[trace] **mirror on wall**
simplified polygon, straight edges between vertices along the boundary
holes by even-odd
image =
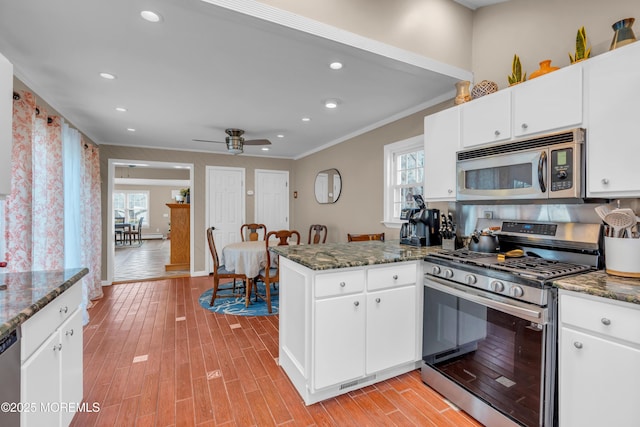
[[[323,204],[335,203],[340,196],[342,183],[340,174],[337,169],[328,169],[319,172],[316,177],[315,182],[315,196],[318,203]]]

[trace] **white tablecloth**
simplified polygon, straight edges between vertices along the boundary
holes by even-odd
[[[257,276],[259,272],[266,264],[266,250],[265,241],[261,240],[259,241],[246,241],[233,243],[225,246],[222,251],[221,262],[228,271],[234,271],[239,274],[244,274],[249,278],[253,278]],[[278,256],[272,253],[272,262]],[[270,244],[276,245],[275,241]]]

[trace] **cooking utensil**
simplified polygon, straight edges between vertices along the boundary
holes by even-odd
[[[635,213],[630,209],[627,208],[623,209],[616,209],[612,211],[605,215],[604,220],[613,230],[612,237],[620,237],[620,231],[632,227],[636,222],[636,218]]]
[[[601,205],[594,208],[599,217],[604,221],[605,216],[611,211],[611,210],[608,205]]]
[[[525,255],[523,250],[519,249],[513,249],[515,250],[506,251],[508,252],[498,254],[498,260],[503,261],[507,258],[517,258],[522,257]]]

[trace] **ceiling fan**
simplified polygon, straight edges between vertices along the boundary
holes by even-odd
[[[266,139],[262,139],[246,140],[242,137],[245,131],[241,129],[233,128],[229,128],[224,131],[230,136],[225,137],[225,142],[219,141],[206,140],[198,139],[193,139],[193,141],[203,142],[222,143],[226,143],[228,151],[233,154],[239,154],[243,152],[243,145],[271,145],[270,141]]]

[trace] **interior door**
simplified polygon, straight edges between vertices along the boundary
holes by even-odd
[[[274,231],[284,229],[289,229],[289,171],[263,170],[255,170],[255,195],[256,199],[255,218],[257,223],[261,223],[266,225],[268,231]]]
[[[215,226],[214,237],[219,257],[224,246],[241,240],[240,233],[240,228],[245,221],[245,203],[244,199],[245,181],[245,168],[215,167],[208,166],[206,170],[207,174],[206,191],[207,197],[206,204],[207,208],[206,219],[206,227]],[[206,241],[206,234],[201,233],[205,240],[207,270],[212,272],[212,261]]]

